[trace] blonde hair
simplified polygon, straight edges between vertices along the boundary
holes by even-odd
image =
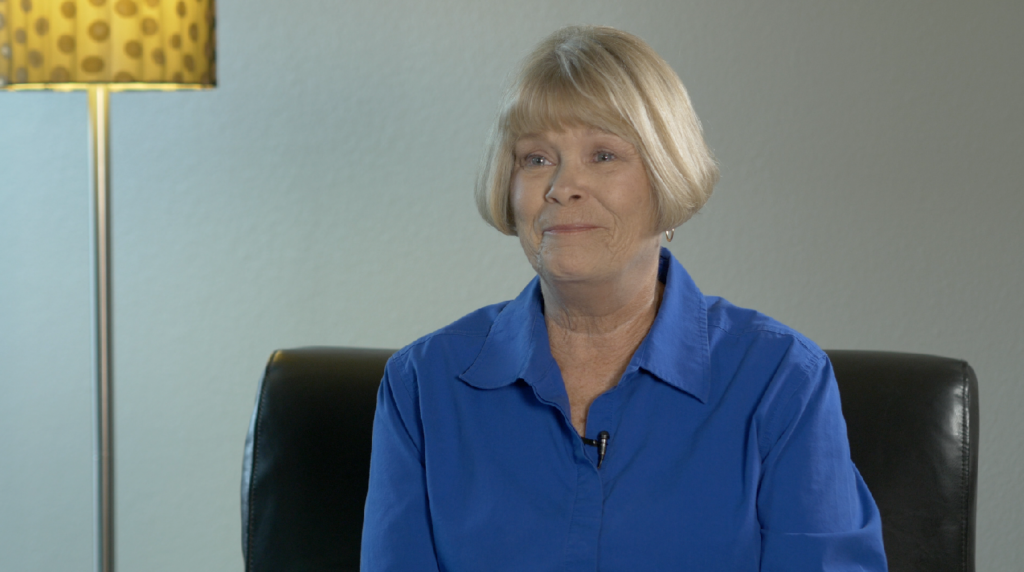
[[[704,140],[701,127],[682,82],[668,64],[640,38],[610,27],[568,26],[549,36],[524,60],[505,97],[489,137],[487,152],[475,189],[477,206],[485,221],[507,235],[517,234],[509,198],[515,160],[514,145],[522,136],[574,126],[588,126],[605,130],[633,144],[644,162],[656,207],[659,231],[675,228],[693,216],[707,201],[719,176],[716,162]]]

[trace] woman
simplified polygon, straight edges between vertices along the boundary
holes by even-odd
[[[362,570],[540,571],[785,570],[886,570],[878,511],[850,459],[837,388],[827,356],[808,339],[765,316],[701,294],[680,264],[659,243],[706,202],[718,173],[684,88],[670,67],[642,40],[611,28],[571,27],[555,32],[527,58],[500,112],[476,198],[484,219],[503,233],[517,236],[537,276],[515,300],[481,309],[399,351],[388,363],[378,398],[362,554]]]

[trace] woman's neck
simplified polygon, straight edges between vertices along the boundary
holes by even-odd
[[[657,280],[657,258],[650,270],[633,273],[630,280],[612,284],[605,283],[593,284],[582,283],[550,284],[542,279],[541,285],[545,304],[545,320],[548,332],[551,353],[559,367],[569,400],[571,421],[578,434],[585,434],[587,417],[591,403],[601,394],[617,385],[637,349],[647,334],[657,314],[665,286]]]
[[[589,342],[602,346],[635,338],[642,340],[653,322],[660,304],[663,287],[657,278],[659,260],[656,256],[651,263],[651,267],[626,276],[617,276],[611,279],[596,282],[576,281],[562,283],[540,280],[545,307],[545,321],[553,344],[568,342],[572,347]]]

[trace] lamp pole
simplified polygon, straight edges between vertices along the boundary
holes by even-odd
[[[92,207],[94,298],[94,353],[95,366],[94,407],[96,427],[94,446],[94,496],[96,521],[95,555],[97,572],[114,572],[113,424],[112,361],[113,357],[110,229],[109,90],[104,84],[88,87],[90,119],[90,148],[93,172]]]

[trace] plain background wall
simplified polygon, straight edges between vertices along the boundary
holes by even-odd
[[[681,228],[671,246],[703,290],[761,310],[806,333],[824,347],[897,350],[955,356],[973,363],[981,382],[981,448],[978,560],[981,571],[1024,570],[1024,423],[1020,360],[1024,351],[1024,199],[1020,181],[1024,180],[1024,2],[749,0],[514,2],[381,0],[376,2],[225,0],[219,1],[219,88],[205,93],[125,93],[112,96],[118,565],[121,571],[240,571],[239,480],[243,442],[261,368],[272,349],[313,343],[397,348],[481,305],[514,297],[532,274],[516,242],[485,227],[476,214],[470,193],[480,150],[508,71],[539,39],[566,23],[592,23],[618,26],[646,38],[686,82],[724,175],[706,210]],[[86,98],[82,94],[0,93],[0,568],[6,571],[88,571],[92,565],[90,241]]]

